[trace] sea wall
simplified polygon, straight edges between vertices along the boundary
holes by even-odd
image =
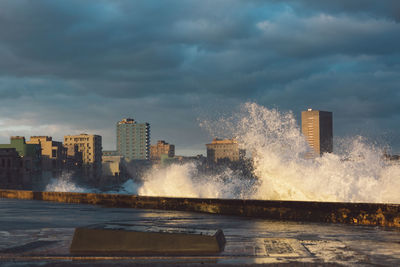
[[[125,207],[144,209],[151,209],[172,210],[209,213],[215,214],[241,216],[257,218],[280,220],[300,221],[334,223],[393,227],[400,227],[400,204],[355,203],[323,202],[283,201],[250,200],[216,199],[186,198],[155,197],[115,194],[79,193],[65,192],[39,192],[19,190],[4,190],[0,189],[0,198],[28,199],[69,203],[101,205],[111,207]]]

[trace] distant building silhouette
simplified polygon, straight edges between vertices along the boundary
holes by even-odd
[[[24,170],[22,166],[22,159],[19,155],[15,148],[0,148],[0,184],[1,188],[13,188],[15,189],[24,188],[25,184],[23,178],[21,174],[23,174]]]
[[[314,155],[307,155],[310,156],[319,156],[325,153],[333,153],[333,125],[332,112],[322,111],[309,109],[306,111],[302,111],[302,132],[309,144],[309,145],[313,150]]]
[[[127,161],[136,160],[148,160],[150,157],[150,123],[138,123],[134,120],[130,118],[125,118],[117,123],[117,149],[118,155],[123,156]]]
[[[32,186],[42,175],[41,156],[41,149],[40,145],[36,144],[27,144],[24,136],[12,136],[11,139],[10,144],[0,144],[0,148],[2,151],[2,155],[6,163],[4,171],[9,172],[12,177],[17,177],[18,179],[10,184],[15,184],[15,182],[21,183],[17,186],[24,188],[28,188]],[[1,165],[3,165],[3,159],[1,159]],[[18,170],[14,169],[17,167]],[[10,161],[10,165],[8,165]]]

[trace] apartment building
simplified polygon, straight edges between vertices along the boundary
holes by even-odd
[[[42,161],[42,171],[50,173],[54,177],[60,175],[63,169],[66,159],[66,149],[61,142],[53,141],[52,137],[46,136],[31,136],[29,141],[25,142],[28,144],[33,144],[40,145],[41,149]]]
[[[102,137],[98,135],[84,134],[78,135],[70,135],[64,136],[64,145],[67,150],[67,157],[71,160],[75,160],[79,161],[81,158],[81,162],[77,162],[74,164],[82,164],[82,171],[84,176],[89,180],[95,181],[101,177],[102,167]]]
[[[41,179],[42,174],[41,153],[41,149],[40,145],[36,144],[27,144],[24,136],[12,136],[9,144],[0,144],[0,149],[5,149],[2,154],[6,155],[9,153],[7,157],[11,160],[14,156],[14,148],[18,155],[19,167],[19,179],[18,183],[20,183],[19,187],[28,189],[31,188],[34,183]]]
[[[207,150],[207,160],[210,162],[215,162],[215,163],[222,160],[225,160],[233,162],[239,161],[242,155],[243,151],[239,149],[239,146],[237,140],[233,139],[222,139],[214,138],[211,144],[206,144]]]
[[[306,139],[312,151],[307,157],[319,156],[325,153],[333,153],[333,125],[332,112],[322,111],[309,109],[306,111],[302,111],[301,117],[302,119],[302,132]]]
[[[117,136],[117,149],[118,155],[123,156],[126,161],[137,160],[149,160],[150,156],[150,123],[138,123],[133,119],[129,118],[125,118],[118,122],[116,126]]]
[[[157,144],[150,146],[150,159],[153,160],[161,160],[161,156],[163,155],[167,155],[170,159],[171,158],[175,156],[175,146],[171,144],[167,143],[163,140],[161,140],[157,141]]]

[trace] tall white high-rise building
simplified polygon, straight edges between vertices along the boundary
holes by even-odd
[[[123,156],[127,161],[136,160],[148,160],[150,157],[150,123],[138,123],[133,119],[129,118],[125,118],[117,123],[117,151],[118,155]]]

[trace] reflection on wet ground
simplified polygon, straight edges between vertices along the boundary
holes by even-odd
[[[319,264],[323,263],[400,266],[400,230],[388,228],[312,223],[287,222],[185,212],[129,209],[130,208],[105,208],[97,206],[56,203],[26,200],[0,199],[0,263],[9,265],[22,264],[90,264],[108,265],[113,264],[161,264],[165,263],[182,264],[224,264],[233,265],[279,263],[298,264]],[[112,257],[107,255],[78,257],[69,254],[69,247],[75,227],[106,222],[127,222],[138,225],[170,227],[213,229],[222,229],[227,241],[223,252],[217,255],[170,257],[160,255],[152,257],[138,256],[130,256]]]

